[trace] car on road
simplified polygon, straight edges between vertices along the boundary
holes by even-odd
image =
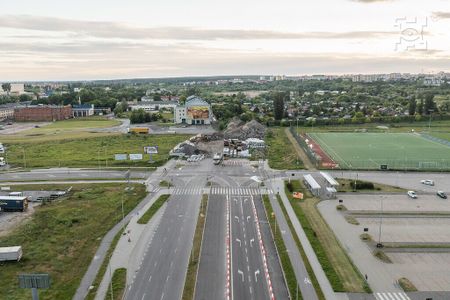
[[[417,195],[415,191],[408,191],[407,194],[408,196],[414,199],[418,198],[417,197]]]
[[[421,180],[421,183],[425,185],[434,186],[434,181],[432,180]]]
[[[6,126],[7,125],[13,125],[13,123],[11,122],[7,122]]]
[[[436,193],[438,197],[442,198],[443,199],[447,199],[447,195],[442,191],[437,191],[437,193]]]

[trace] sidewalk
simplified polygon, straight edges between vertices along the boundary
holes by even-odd
[[[134,279],[134,275],[140,267],[142,259],[151,241],[166,207],[165,203],[147,224],[138,224],[137,222],[139,219],[151,206],[159,197],[160,195],[168,193],[167,188],[149,196],[149,199],[145,199],[146,205],[133,215],[129,223],[125,229],[126,235],[122,235],[114,250],[105,273],[97,291],[95,299],[103,300],[107,294],[110,283],[110,279],[115,270],[119,268],[127,268],[127,277],[126,281],[128,286]],[[107,256],[105,259],[109,259]]]
[[[280,190],[280,196],[286,209],[288,215],[292,223],[296,233],[301,243],[305,253],[321,288],[324,295],[327,300],[342,299],[348,299],[346,295],[342,293],[335,293],[332,288],[328,280],[306,235],[293,209],[292,208],[288,199],[284,192],[284,185],[282,180],[274,180],[272,184],[274,191]]]

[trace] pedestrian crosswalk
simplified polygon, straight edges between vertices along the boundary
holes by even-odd
[[[262,189],[254,188],[246,188],[242,187],[238,188],[224,187],[218,187],[204,188],[196,187],[194,188],[174,188],[170,193],[174,195],[198,195],[203,194],[226,195],[226,194],[233,195],[250,195],[269,194],[273,194],[273,191],[271,189],[261,188]]]
[[[224,160],[222,164],[225,166],[241,166],[248,165],[251,163],[247,160],[240,160],[236,159],[238,160]]]
[[[171,193],[171,194],[178,195],[200,195],[206,192],[204,190],[203,188],[196,187],[198,188],[175,188]]]
[[[401,292],[381,292],[379,293],[374,293],[373,295],[375,296],[376,300],[410,300],[410,298],[405,293]]]
[[[212,187],[211,190],[211,194],[221,194],[242,195],[250,195],[269,194],[273,194],[273,191],[270,189],[247,188],[239,187],[241,188],[223,187]]]

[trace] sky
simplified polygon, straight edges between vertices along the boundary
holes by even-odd
[[[162,77],[228,75],[292,75],[369,73],[433,73],[450,70],[450,0],[277,0],[229,0],[225,1],[201,0],[145,0],[103,0],[49,1],[16,0],[2,3],[0,14],[0,81],[75,80]]]

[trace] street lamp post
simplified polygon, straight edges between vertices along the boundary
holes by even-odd
[[[383,217],[383,197],[381,197],[380,204],[380,209],[381,207],[380,214],[379,231],[378,244],[376,245],[378,248],[382,248],[383,246],[381,240],[382,225]]]

